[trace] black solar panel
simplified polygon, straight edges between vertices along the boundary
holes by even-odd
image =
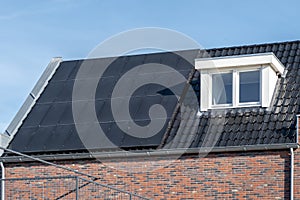
[[[78,66],[76,66],[78,63],[78,61],[66,61],[61,63],[59,68],[57,70],[55,74],[56,75],[52,77],[51,82],[62,81],[67,81],[65,80],[70,79],[70,75],[74,72],[78,70]]]
[[[27,149],[27,151],[42,151],[46,149],[45,147],[47,142],[48,142],[48,138],[52,135],[56,127],[54,126],[47,126],[43,127],[38,127],[35,132],[31,134],[26,147]]]
[[[28,143],[29,143],[32,136],[37,131],[38,127],[29,127],[25,128],[23,127],[19,129],[17,135],[17,139],[14,139],[11,143],[9,147],[9,148],[13,149],[17,151],[31,151],[28,148]]]
[[[72,114],[72,102],[65,102],[64,105],[65,107],[63,112],[58,123],[58,124],[63,125],[71,124],[74,123],[73,117]]]
[[[46,116],[45,114],[43,118],[39,125],[42,126],[50,126],[57,125],[62,117],[63,114],[66,109],[67,108],[66,103],[53,103],[49,108],[47,111]],[[48,105],[42,104],[41,103],[40,107],[48,107]]]
[[[106,148],[128,148],[132,147],[137,148],[144,148],[156,146],[160,144],[168,123],[171,117],[177,102],[177,98],[174,94],[180,96],[185,83],[184,83],[167,88],[155,82],[158,78],[171,81],[174,76],[174,72],[170,69],[166,69],[153,73],[152,65],[162,64],[176,69],[177,64],[181,63],[180,69],[183,76],[187,77],[192,67],[189,63],[182,61],[178,55],[171,53],[159,54],[155,54],[131,56],[116,58],[107,58],[62,62],[49,82],[47,86],[27,117],[9,147],[22,152],[47,152],[75,150],[84,150],[86,146],[85,142],[89,144],[87,148],[93,148],[97,149]],[[152,130],[149,126],[151,123],[149,112],[150,108],[155,104],[162,105],[165,109],[167,115],[163,117],[155,113],[152,120],[153,123],[165,122],[160,131],[153,135]],[[74,100],[72,97],[75,82],[80,85],[81,91],[78,92],[82,95]],[[140,133],[142,137],[135,135],[130,135],[130,131],[136,126],[144,127],[144,131]],[[136,72],[124,78],[125,74],[134,68],[146,64],[148,68]],[[119,91],[114,97],[112,95],[117,83],[123,77],[121,86],[126,86],[124,90]],[[79,111],[81,120],[75,124],[72,108],[74,105]],[[135,86],[137,80],[142,81],[145,79],[152,80],[154,83],[145,84],[137,88]],[[95,139],[95,130],[100,127],[105,134]],[[118,112],[118,119],[116,119],[112,112],[112,104]],[[96,120],[91,120],[90,114],[96,112]],[[126,109],[130,111],[130,119],[126,113]],[[104,72],[102,68],[109,66]],[[128,96],[131,89],[133,92]],[[96,84],[96,91],[93,90]],[[111,142],[104,142],[108,139]],[[190,51],[195,55],[195,51]],[[99,73],[103,74],[99,78]],[[80,128],[81,135],[78,133]]]
[[[54,82],[52,81],[48,83],[47,88],[48,92],[43,94],[40,98],[39,101],[39,103],[51,103],[58,100],[60,94],[65,94],[66,92],[64,91],[66,82],[64,81],[58,81]]]
[[[36,126],[40,125],[41,122],[45,116],[48,112],[51,106],[51,104],[36,104],[31,111],[29,117],[26,118],[22,126],[23,129],[23,127],[25,128],[29,127]]]

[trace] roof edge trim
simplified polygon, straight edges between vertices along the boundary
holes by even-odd
[[[4,143],[1,143],[2,146],[6,148],[7,147],[21,125],[22,125],[23,121],[27,116],[36,102],[36,101],[42,93],[58,67],[62,61],[62,57],[53,57],[50,62],[41,76],[35,85],[23,104],[9,125],[5,132],[6,136],[7,135],[11,137]]]
[[[257,151],[280,150],[294,148],[299,148],[299,144],[295,143],[285,143],[283,144],[256,145],[233,146],[208,148],[209,147],[195,148],[169,149],[166,149],[154,151],[143,151],[129,152],[125,151],[109,152],[95,152],[92,154],[88,152],[86,153],[78,153],[62,154],[42,155],[38,155],[33,157],[49,161],[67,160],[90,159],[96,158],[97,159],[101,159],[124,158],[144,157],[167,156],[173,155],[194,154],[220,153],[240,152]],[[20,156],[11,156],[7,157],[0,157],[0,162],[8,163],[23,162],[36,162],[28,158]]]

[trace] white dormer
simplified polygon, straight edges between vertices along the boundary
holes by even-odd
[[[283,64],[281,63],[273,53],[266,53],[262,54],[255,54],[223,57],[199,59],[194,60],[196,69],[200,71],[200,86],[201,84],[200,93],[200,111],[206,111],[209,109],[223,108],[244,107],[254,106],[269,107],[275,88],[277,80],[279,75],[283,74],[284,68]]]

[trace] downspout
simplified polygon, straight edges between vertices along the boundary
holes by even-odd
[[[2,181],[1,182],[1,200],[5,200],[5,181],[3,181],[5,178],[5,169],[3,163],[4,162],[0,162],[1,173],[1,177]]]
[[[290,167],[291,165],[290,170],[290,200],[293,200],[294,198],[294,152],[293,148],[290,148],[290,155],[291,157],[290,162]]]
[[[292,148],[290,148],[290,157],[291,155],[290,162],[290,167],[291,165],[290,170],[290,199],[293,200],[294,198],[294,149]],[[298,145],[299,143],[299,116],[300,116],[298,113],[296,116],[296,141]]]

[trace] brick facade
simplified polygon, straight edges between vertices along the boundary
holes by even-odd
[[[111,185],[118,188],[137,193],[143,196],[155,199],[289,199],[290,195],[290,154],[288,149],[277,151],[260,151],[233,153],[214,153],[202,158],[197,155],[185,155],[168,164],[170,160],[165,157],[153,157],[148,160],[137,158],[133,158],[130,160],[116,160],[110,163],[107,160],[104,164],[96,160],[80,160],[60,161],[55,163],[78,170],[101,178],[98,182]],[[36,163],[6,163],[5,167],[6,178],[45,176],[58,176],[71,174],[63,170],[51,166],[47,166]],[[295,151],[295,199],[300,199],[300,150]],[[148,167],[151,162],[156,164],[154,172]],[[116,170],[123,167],[127,170]],[[10,190],[14,190],[13,186],[10,186]]]

